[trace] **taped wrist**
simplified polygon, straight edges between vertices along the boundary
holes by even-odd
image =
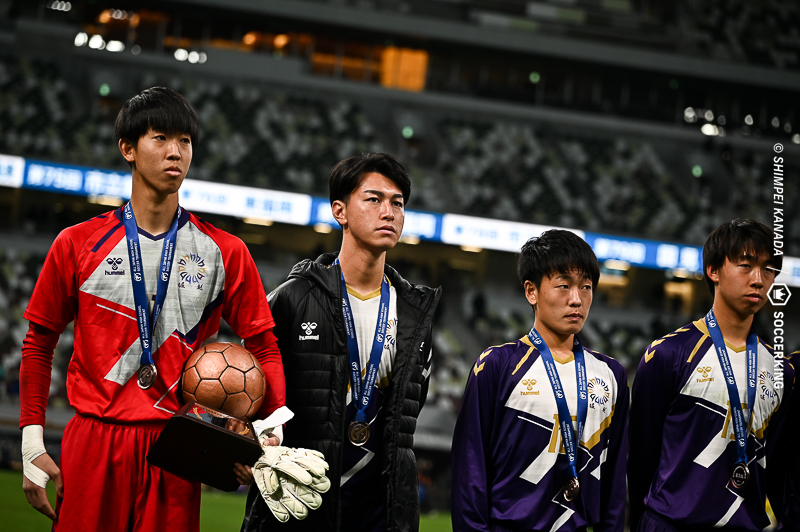
[[[264,448],[263,440],[271,433],[278,437],[279,441],[279,446],[283,442],[283,429],[282,425],[293,418],[294,414],[287,407],[283,406],[276,410],[265,419],[253,421],[253,425],[259,442]]]
[[[50,479],[49,475],[32,463],[36,458],[46,453],[46,451],[43,440],[43,425],[28,425],[23,427],[22,436],[22,447],[23,469],[24,476],[41,488],[45,488],[47,483]]]

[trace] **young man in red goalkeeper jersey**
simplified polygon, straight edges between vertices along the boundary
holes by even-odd
[[[258,416],[262,418],[284,406],[285,387],[281,358],[273,331],[274,323],[255,264],[243,242],[178,207],[178,192],[190,166],[199,131],[196,114],[184,97],[169,89],[157,87],[143,91],[125,103],[117,118],[115,132],[121,152],[132,168],[132,200],[124,206],[62,231],[51,247],[25,314],[31,325],[24,342],[21,372],[21,427],[23,431],[24,490],[30,505],[55,521],[54,531],[91,530],[141,531],[150,530],[195,531],[199,529],[200,486],[148,464],[146,454],[167,421],[180,406],[180,380],[184,362],[192,352],[215,337],[223,318],[262,364],[267,381],[267,395]],[[42,439],[54,347],[62,331],[71,320],[75,322],[74,351],[67,374],[67,396],[76,413],[66,427],[63,438],[60,469],[46,453]],[[52,478],[59,494],[55,512],[49,504],[44,487]],[[253,478],[247,467],[237,466],[239,481],[246,484]],[[273,445],[280,437],[270,434]]]

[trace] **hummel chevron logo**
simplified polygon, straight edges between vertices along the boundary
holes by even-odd
[[[317,328],[317,322],[306,322],[301,324],[301,329],[307,334],[304,336],[299,334],[299,340],[303,341],[308,340],[319,340],[319,335],[312,335],[313,330]]]

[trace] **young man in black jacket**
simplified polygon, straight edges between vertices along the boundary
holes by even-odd
[[[295,530],[334,531],[416,531],[419,527],[419,498],[415,456],[411,448],[417,418],[427,395],[431,361],[431,322],[442,290],[410,284],[385,262],[385,253],[396,245],[403,229],[405,205],[410,197],[410,181],[402,163],[388,154],[369,154],[347,158],[336,165],[330,173],[330,198],[333,214],[343,231],[342,251],[297,263],[286,282],[268,296],[286,374],[287,405],[296,415],[286,428],[284,445],[322,451],[330,466],[331,489],[322,496],[323,504],[303,521],[292,520],[275,528],[276,522],[255,485],[249,493],[242,531]]]

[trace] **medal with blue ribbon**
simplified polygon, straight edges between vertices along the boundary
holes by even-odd
[[[529,338],[532,344],[539,351],[552,387],[558,411],[558,421],[569,466],[570,479],[563,489],[563,497],[568,503],[576,498],[580,490],[577,468],[577,450],[584,428],[588,411],[588,384],[586,374],[584,351],[580,340],[575,335],[573,349],[575,364],[578,397],[576,431],[574,433],[571,417],[566,399],[566,394],[559,377],[551,351],[534,327],[529,333]]]
[[[130,202],[123,209],[123,219],[131,268],[131,277],[134,299],[134,304],[142,353],[140,360],[140,367],[137,373],[137,381],[140,388],[149,389],[155,382],[157,375],[157,371],[152,354],[153,342],[152,336],[166,297],[174,257],[178,224],[182,212],[179,206],[175,219],[165,237],[163,245],[153,311],[151,320],[145,281],[145,277],[136,221]]]
[[[747,440],[755,404],[757,372],[757,350],[758,342],[754,327],[749,333],[746,341],[747,359],[747,403],[749,424],[746,425],[742,406],[732,367],[723,337],[712,309],[706,315],[705,320],[709,334],[716,350],[728,391],[730,408],[738,459],[731,476],[731,483],[735,488],[740,489],[748,482],[750,474],[748,467],[747,450]]]
[[[360,355],[352,309],[349,300],[346,283],[342,272],[341,277],[342,305],[350,359],[351,391],[353,404],[356,409],[356,414],[348,429],[348,438],[354,446],[364,446],[370,437],[370,426],[367,417],[367,409],[371,401],[384,346],[389,316],[390,287],[385,273],[382,279],[379,312],[371,351],[365,375],[362,384]],[[339,262],[337,257],[333,264],[338,266]]]

